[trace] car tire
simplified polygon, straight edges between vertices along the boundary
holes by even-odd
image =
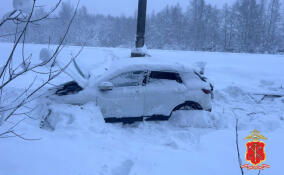
[[[180,110],[203,110],[203,109],[200,104],[195,102],[189,101],[186,102],[175,107],[172,111],[170,115],[171,116],[173,112]]]

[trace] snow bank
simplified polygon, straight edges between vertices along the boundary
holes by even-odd
[[[91,103],[81,106],[68,105],[62,104],[50,105],[49,108],[52,112],[48,119],[48,121],[52,127],[56,130],[73,129],[79,129],[84,128],[88,131],[90,129],[99,131],[99,130],[104,128],[105,124],[104,120],[102,116],[99,108],[93,103]]]
[[[217,128],[221,129],[222,128],[227,127],[226,121],[225,123],[226,118],[221,118],[224,116],[220,115],[216,115],[216,113],[211,113],[204,111],[178,111],[176,112],[175,112],[170,120],[171,123],[172,121],[172,124],[178,127],[187,128],[185,127],[202,128]]]

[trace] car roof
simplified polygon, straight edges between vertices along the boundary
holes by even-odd
[[[160,58],[146,57],[142,57],[144,58],[122,58],[118,60],[114,61],[112,61],[108,64],[104,64],[104,66],[102,67],[98,67],[92,71],[90,72],[92,84],[99,81],[127,72],[144,70],[165,71],[172,71],[182,73],[193,72],[194,69],[183,65],[179,63],[175,62],[171,62],[164,60]]]
[[[151,57],[147,57],[139,58],[135,57],[137,58],[128,58],[122,59],[112,62],[112,65],[108,68],[111,70],[118,70],[123,69],[125,70],[126,68],[130,70],[157,70],[155,71],[162,70],[171,70],[181,72],[187,72],[192,70],[192,69],[181,64],[176,62],[171,62],[161,59]]]

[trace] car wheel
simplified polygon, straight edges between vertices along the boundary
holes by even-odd
[[[201,110],[203,109],[200,104],[199,104],[195,102],[186,102],[182,104],[181,104],[176,107],[175,107],[173,111],[182,110]]]
[[[177,110],[195,110],[195,108],[193,106],[185,105],[180,108]]]
[[[176,106],[172,112],[171,111],[170,117],[172,116],[173,112],[181,110],[203,110],[203,109],[200,104],[196,103],[197,102],[193,102],[187,101],[189,102],[186,102],[177,106],[177,108]]]

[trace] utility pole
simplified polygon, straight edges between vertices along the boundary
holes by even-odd
[[[138,7],[137,27],[136,40],[135,47],[132,51],[131,53],[131,57],[145,57],[146,55],[146,50],[144,46],[145,46],[145,36],[146,18],[147,4],[147,0],[139,0]]]

